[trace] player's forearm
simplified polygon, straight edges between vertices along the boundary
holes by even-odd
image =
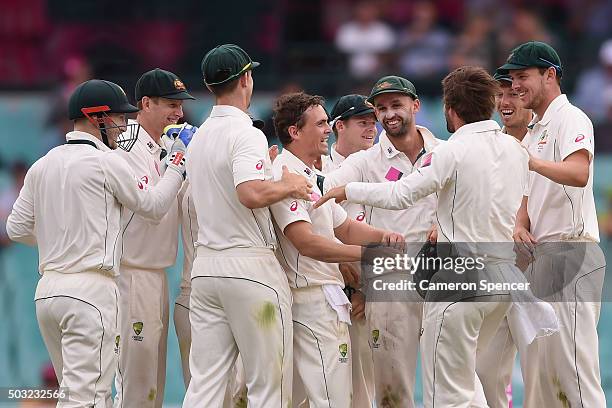
[[[239,199],[243,205],[250,209],[263,208],[282,200],[289,196],[295,191],[295,187],[281,180],[277,181],[261,180],[254,184],[250,183],[251,184],[241,189],[239,184],[238,193]]]
[[[347,227],[340,234],[336,233],[336,237],[341,240],[344,244],[351,245],[356,245],[363,246],[374,243],[380,243],[383,239],[384,235],[384,231],[373,227],[363,222],[357,222],[353,220],[349,220]]]
[[[587,184],[589,176],[589,166],[579,162],[568,161],[556,162],[539,159],[532,157],[530,161],[530,169],[558,184],[576,187],[583,187]]]
[[[296,245],[295,245],[301,255],[324,262],[332,263],[357,262],[361,260],[362,247],[355,245],[347,245],[313,234]]]
[[[527,209],[528,197],[523,195],[523,199],[519,209],[516,216],[516,227],[520,227],[526,229],[528,232],[530,229],[530,221]]]

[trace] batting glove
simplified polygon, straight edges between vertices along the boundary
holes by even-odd
[[[180,139],[186,147],[189,144],[198,128],[187,123],[182,124],[175,124],[169,125],[164,128],[164,135],[168,137],[172,140]]]
[[[166,158],[166,168],[171,169],[178,172],[185,178],[185,153],[186,147],[182,140],[177,138],[172,145],[170,152]]]

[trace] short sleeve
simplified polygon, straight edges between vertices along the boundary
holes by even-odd
[[[581,111],[572,111],[566,116],[560,125],[558,138],[559,142],[559,150],[562,161],[574,152],[584,149],[589,152],[589,158],[592,158],[594,153],[593,126],[591,121]]]
[[[306,201],[298,199],[288,198],[271,205],[270,209],[275,220],[280,229],[284,232],[284,229],[291,224],[298,221],[305,221],[312,224],[312,222],[308,210],[309,205]]]
[[[333,229],[337,228],[341,225],[347,220],[348,216],[347,212],[342,207],[341,205],[337,203],[332,201],[330,204],[332,205],[332,209]]]
[[[232,156],[232,168],[234,183],[234,187],[244,182],[254,180],[266,180],[266,170],[270,165],[268,155],[267,141],[264,135],[258,130],[254,128],[246,130],[241,136],[236,139]]]

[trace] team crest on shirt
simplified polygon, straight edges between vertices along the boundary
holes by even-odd
[[[545,144],[546,145],[548,141],[548,135],[547,130],[544,130],[544,131],[540,137],[538,138],[537,147],[537,151],[540,152],[543,150]]]
[[[133,325],[133,330],[135,334],[132,338],[133,340],[142,342],[144,337],[139,335],[142,333],[143,327],[144,326],[143,322],[134,322]]]
[[[365,216],[365,211],[360,211],[356,217],[356,221],[362,222],[363,220],[364,222]]]
[[[339,354],[340,352],[339,362],[343,363],[347,363],[348,361],[348,345],[347,343],[343,343],[339,345]]]
[[[376,329],[372,330],[372,348],[379,348],[379,342],[378,344],[380,334],[379,329]]]
[[[264,166],[264,164],[263,160],[260,160],[256,163],[255,168],[258,170],[262,170]]]
[[[296,202],[295,200],[291,202],[289,209],[293,212],[295,212],[297,209],[298,205],[297,200]]]
[[[117,335],[115,338],[115,346],[114,350],[115,354],[119,354],[120,346],[120,335]]]

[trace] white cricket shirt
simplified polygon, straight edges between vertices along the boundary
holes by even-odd
[[[138,268],[155,270],[167,268],[175,264],[177,254],[179,225],[178,216],[178,200],[175,201],[160,222],[152,222],[124,207],[122,214],[122,223],[125,227],[123,238],[123,255],[121,261],[122,265]],[[113,153],[121,155],[130,166],[145,190],[156,185],[163,175],[163,168],[160,156],[162,149],[146,131],[143,127],[138,127],[138,138],[133,147],[129,152],[117,148]],[[129,123],[138,123],[131,119]]]
[[[239,201],[235,187],[246,181],[271,179],[271,168],[266,137],[261,131],[253,126],[251,118],[244,112],[233,106],[215,105],[208,119],[198,129],[188,148],[187,175],[191,185],[191,192],[198,219],[198,238],[195,246],[202,246],[215,250],[238,248],[264,247],[274,249],[276,242],[269,207],[250,210]]]
[[[502,133],[498,124],[493,119],[464,125],[456,131],[449,140],[424,157],[421,166],[418,170],[394,183],[349,183],[345,189],[349,201],[393,209],[407,208],[433,193],[438,192],[437,218],[438,222],[438,240],[442,242],[511,242],[517,212],[528,184],[528,156],[524,149],[514,137]]]
[[[323,173],[327,174],[340,168],[345,159],[345,157],[338,153],[335,148],[335,144],[331,147],[329,156],[324,157],[322,169]],[[347,213],[348,217],[359,222],[365,221],[366,215],[365,206],[360,204],[353,203],[346,201],[340,204]]]
[[[327,174],[325,178],[325,190],[352,182],[360,182],[379,183],[400,180],[415,172],[422,162],[424,156],[438,146],[441,142],[425,127],[416,126],[424,140],[424,150],[413,165],[406,155],[395,148],[384,131],[380,135],[378,143],[366,150],[354,153],[344,160],[340,168]],[[398,211],[374,207],[370,205],[365,205],[365,221],[372,226],[390,231],[395,231],[403,234],[408,242],[425,242],[428,232],[435,220],[436,198],[433,194],[408,208]]]
[[[314,169],[308,166],[288,150],[284,149],[273,162],[273,175],[275,180],[280,180],[282,175],[282,167],[286,165],[290,172],[304,176],[313,184],[313,201],[288,198],[274,204],[270,207],[274,218],[275,227],[279,238],[279,247],[277,251],[277,256],[287,275],[290,287],[297,288],[320,285],[339,285],[344,288],[344,282],[337,263],[326,263],[301,255],[284,234],[284,229],[293,222],[304,221],[310,223],[314,234],[322,236],[331,240],[336,240],[334,230],[347,220],[347,215],[341,206],[330,200],[317,210],[312,207],[321,191],[316,185],[316,173]]]
[[[175,171],[169,171],[154,189],[141,189],[139,181],[125,161],[119,155],[113,154],[107,146],[90,134],[75,131],[67,134],[67,141],[79,141],[80,144],[66,144],[53,149],[35,163],[27,173],[23,187],[7,221],[7,233],[12,240],[39,246],[39,272],[52,271],[66,273],[74,273],[86,271],[99,271],[107,274],[118,275],[122,244],[121,210],[123,205],[152,220],[160,220],[176,200],[176,195],[182,183],[182,177]]]
[[[581,110],[570,103],[563,93],[553,100],[541,118],[535,117],[530,124],[523,142],[533,157],[549,161],[560,162],[576,151],[584,149],[589,152],[590,160],[588,181],[586,187],[572,187],[556,183],[537,173],[531,171],[528,204],[528,211],[532,233],[538,241],[551,241],[581,239],[599,242],[599,232],[593,193],[593,171],[594,135],[592,122]]]

